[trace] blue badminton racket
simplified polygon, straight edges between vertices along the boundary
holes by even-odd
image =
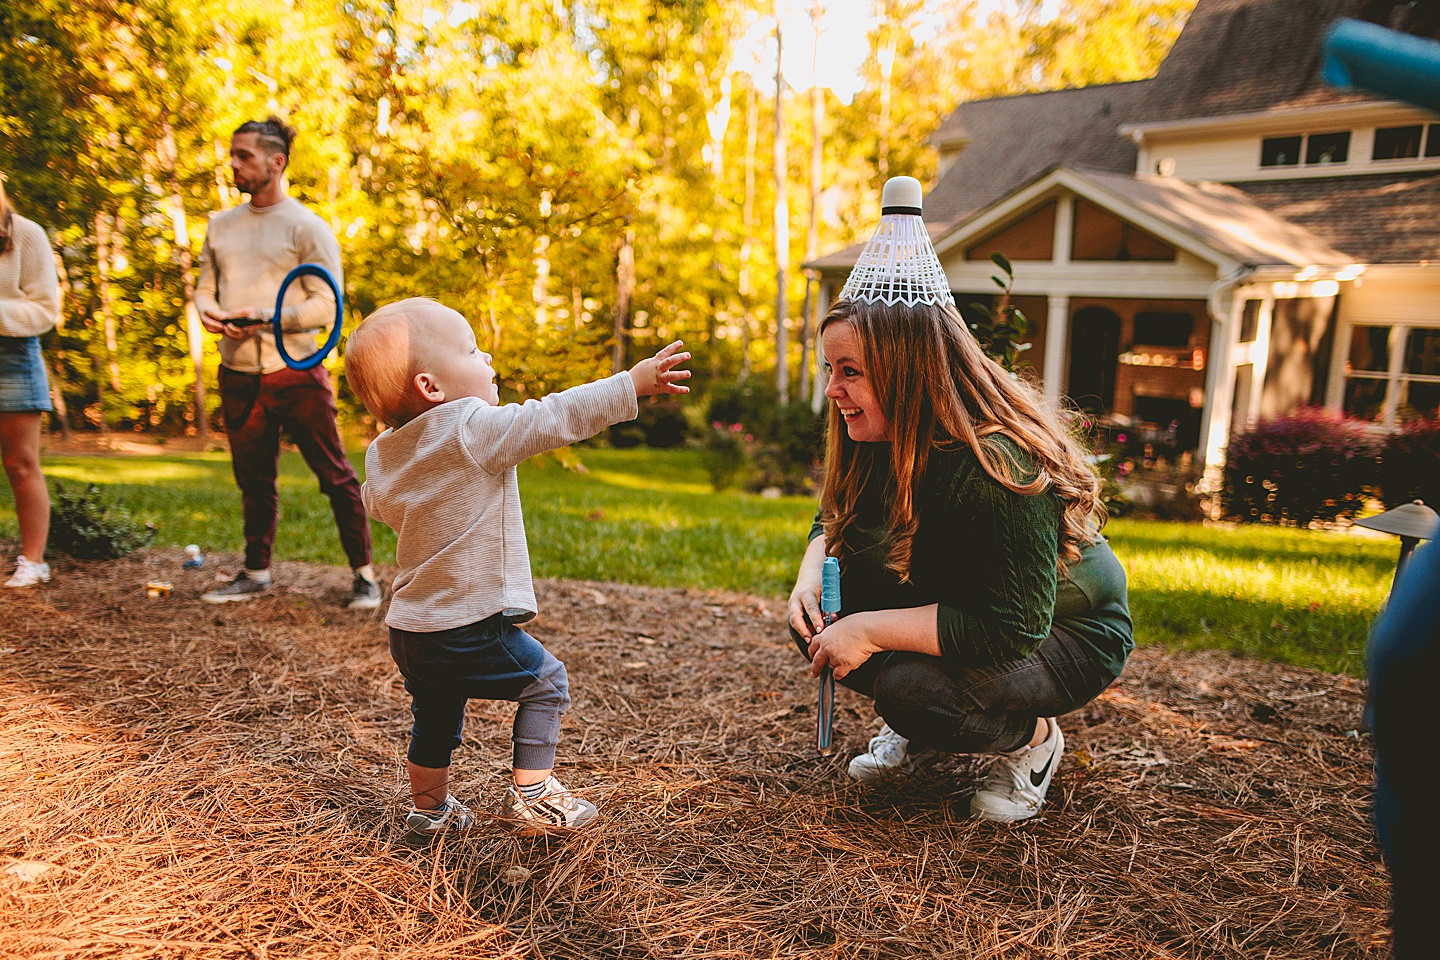
[[[343,327],[344,307],[343,294],[333,276],[324,266],[314,263],[303,263],[290,270],[280,284],[273,314],[268,322],[272,323],[276,346],[281,357],[289,368],[297,370],[307,370],[319,365],[337,344]],[[282,314],[286,291],[291,283],[303,276],[315,276],[325,281],[333,292],[335,299],[335,318],[325,342],[316,352],[298,360],[292,357],[286,349],[284,340],[285,332],[282,327]],[[238,326],[252,326],[267,322],[263,319],[242,319],[229,321]]]

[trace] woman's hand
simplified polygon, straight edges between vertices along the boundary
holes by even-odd
[[[804,640],[810,640],[823,624],[820,603],[825,545],[824,536],[817,536],[808,546],[799,569],[795,586],[789,599],[789,624]]]
[[[812,676],[819,677],[824,669],[828,667],[833,670],[836,680],[841,679],[864,663],[875,653],[882,649],[869,638],[866,628],[871,618],[863,613],[857,613],[843,618],[826,627],[810,639],[808,651],[812,662]]]

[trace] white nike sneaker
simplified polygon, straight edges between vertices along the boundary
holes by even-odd
[[[970,816],[1001,822],[1009,822],[1027,819],[1038,814],[1063,753],[1064,739],[1056,719],[1048,718],[1050,733],[1041,744],[999,754],[989,769],[985,782],[972,798]]]
[[[883,724],[878,734],[870,740],[868,751],[853,758],[848,767],[848,775],[854,780],[863,782],[899,773],[913,774],[922,767],[933,763],[940,758],[941,752],[931,748],[911,749],[909,740],[895,732],[888,724]]]

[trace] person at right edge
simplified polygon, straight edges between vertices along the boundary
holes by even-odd
[[[904,226],[891,218],[920,217],[920,189],[912,178],[896,178],[886,185],[882,224],[820,329],[829,380],[830,409],[820,507],[788,606],[792,639],[810,659],[813,675],[832,667],[837,681],[873,699],[884,725],[848,769],[856,781],[914,771],[945,753],[994,754],[996,759],[970,803],[972,817],[1017,822],[1039,813],[1062,757],[1064,741],[1057,718],[1092,701],[1118,677],[1134,644],[1123,569],[1098,530],[1104,516],[1097,478],[1038,390],[987,356],[960,316],[922,224],[916,223],[919,250],[893,256],[883,249]],[[824,557],[837,556],[841,564],[842,617],[823,630],[819,604]]]
[[[1393,593],[1371,632],[1367,657],[1368,709],[1376,757],[1375,828],[1392,880],[1393,957],[1397,960],[1414,960],[1436,956],[1435,936],[1429,925],[1433,899],[1434,867],[1440,860],[1440,824],[1435,815],[1434,771],[1425,754],[1431,720],[1430,700],[1434,679],[1440,672],[1440,545],[1433,541],[1414,552],[1398,574]]]

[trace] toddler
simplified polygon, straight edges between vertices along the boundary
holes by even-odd
[[[380,307],[349,338],[344,359],[348,382],[369,411],[388,427],[368,448],[363,496],[368,513],[396,530],[398,572],[387,617],[391,652],[412,699],[413,724],[407,762],[414,807],[405,819],[412,832],[428,836],[472,826],[475,816],[449,792],[450,753],[459,745],[467,698],[517,701],[513,730],[513,781],[507,789],[499,816],[525,833],[582,827],[597,816],[595,805],[570,793],[552,774],[561,716],[570,703],[565,666],[517,625],[535,617],[536,608],[515,467],[528,457],[584,439],[609,425],[636,417],[638,396],[687,393],[690,371],[674,369],[690,357],[678,340],[626,372],[521,404],[500,405],[491,356],[479,350],[471,327],[460,314],[430,299],[415,298]]]

